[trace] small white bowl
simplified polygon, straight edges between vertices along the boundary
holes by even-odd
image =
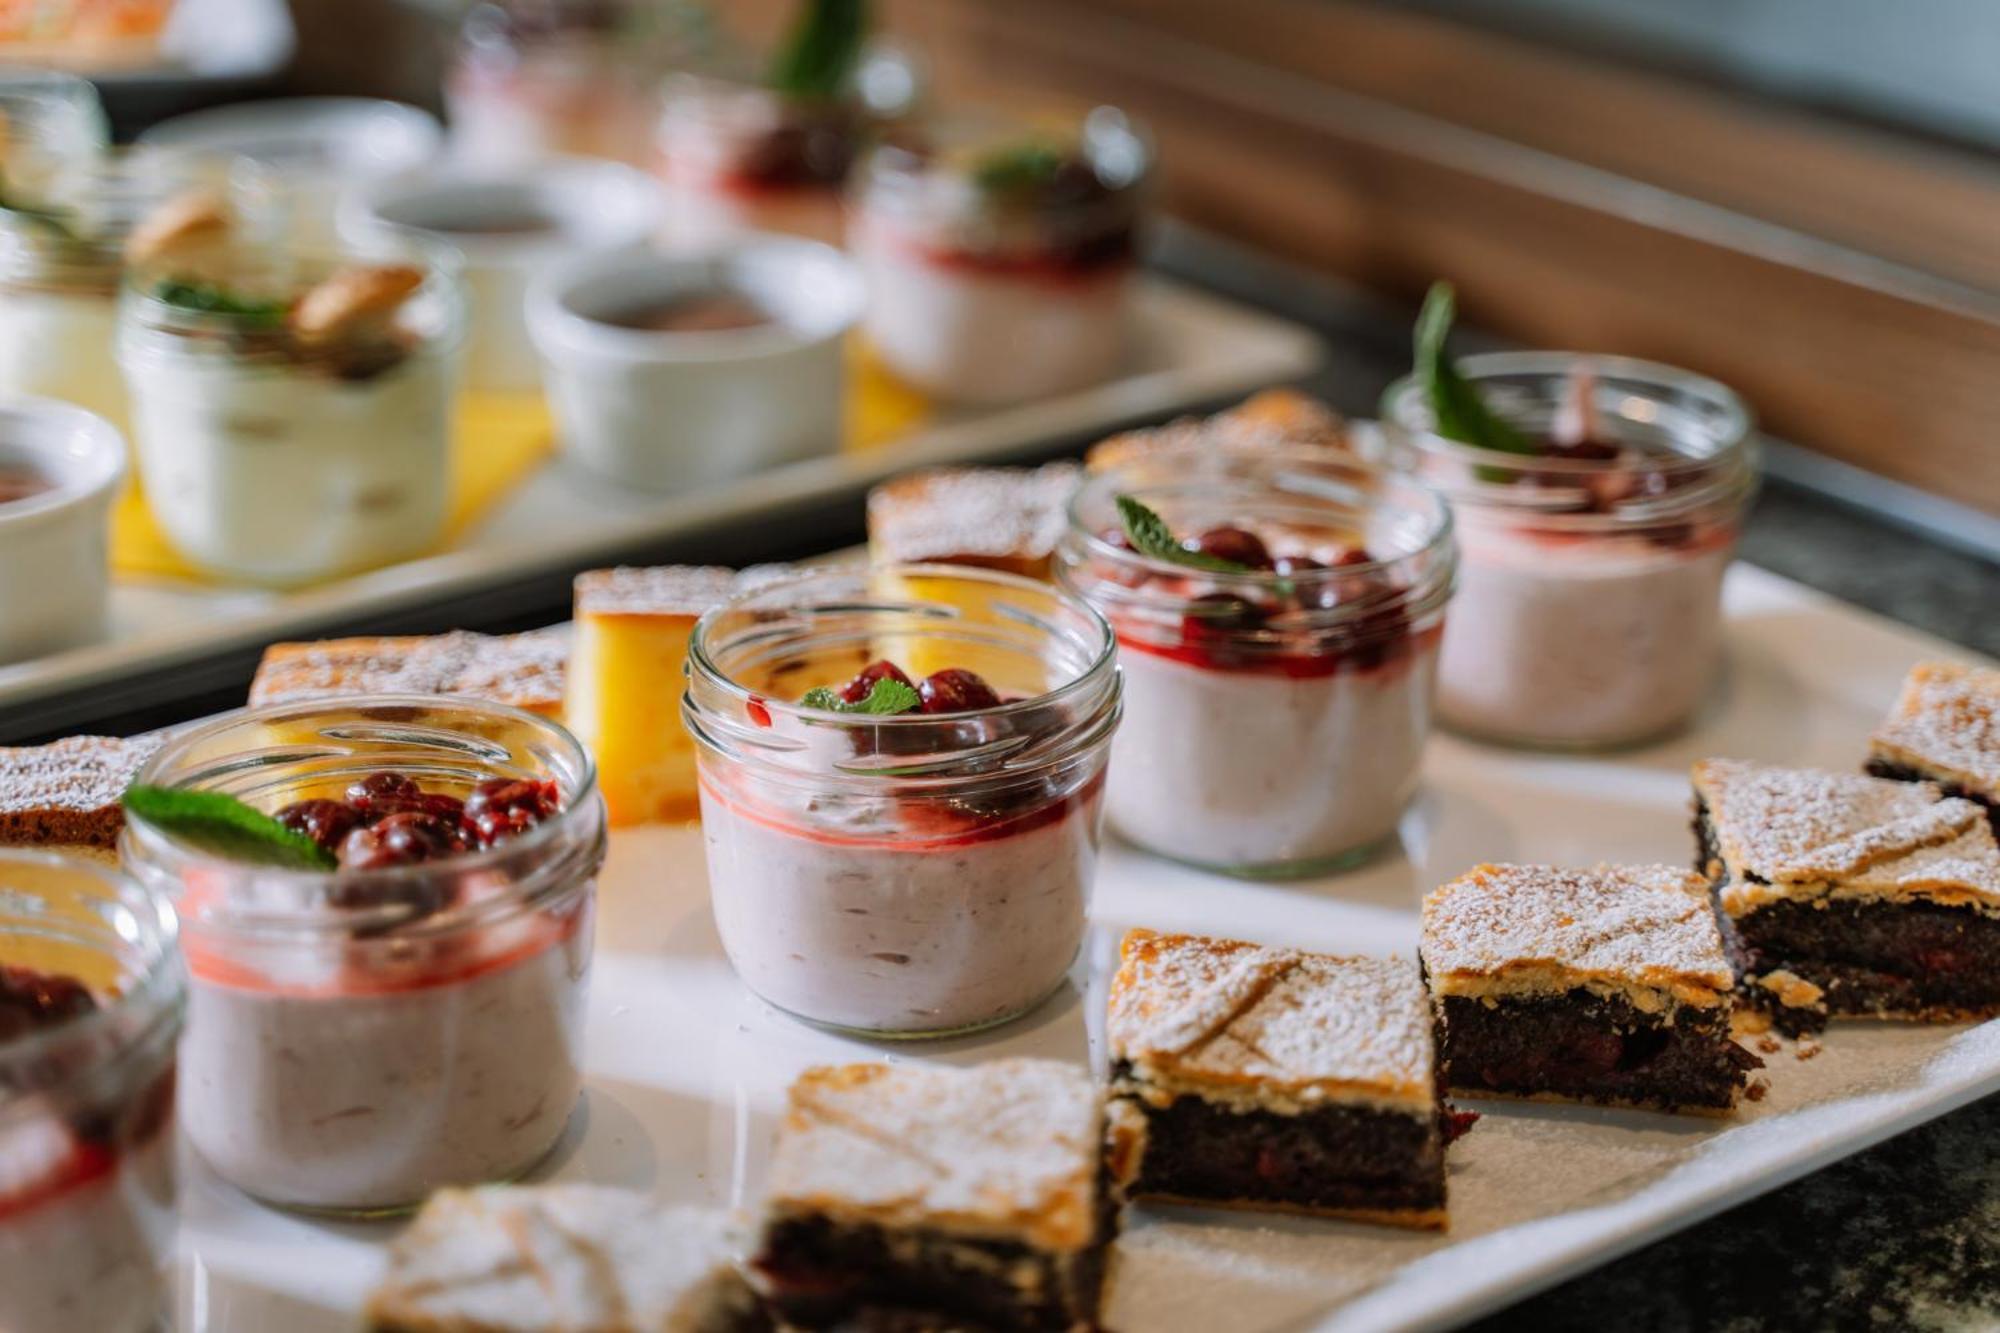
[[[846,383],[842,339],[858,320],[865,300],[860,276],[850,261],[829,245],[786,238],[760,237],[704,256],[671,256],[643,250],[588,257],[551,269],[533,284],[528,302],[529,330],[540,354],[564,449],[585,467],[637,489],[666,492],[714,483],[838,449]],[[637,308],[720,291],[741,294],[773,316],[772,324],[713,332],[653,332],[610,325],[603,320]]]
[[[653,179],[630,167],[599,158],[552,158],[510,169],[453,168],[406,173],[358,188],[341,208],[340,231],[347,240],[358,243],[383,235],[418,235],[449,244],[462,254],[470,307],[465,363],[466,385],[478,391],[532,391],[541,385],[540,364],[526,327],[525,302],[531,280],[550,265],[577,255],[625,249],[648,242],[659,230],[663,214],[662,190]],[[549,227],[539,230],[479,230],[521,219],[547,220]]]
[[[0,397],[0,468],[23,466],[54,482],[51,490],[0,505],[0,663],[18,661],[86,643],[103,634],[108,590],[108,524],[110,507],[126,469],[126,448],[117,431],[105,420],[78,407],[46,398]]]
[[[363,98],[317,97],[230,104],[172,117],[144,131],[138,142],[239,154],[261,162],[279,176],[295,196],[300,230],[308,240],[331,240],[336,212],[343,193],[358,184],[415,168],[437,157],[443,146],[443,130],[436,117],[418,108],[393,101]]]

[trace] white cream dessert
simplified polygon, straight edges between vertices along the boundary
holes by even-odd
[[[879,148],[868,158],[850,239],[871,291],[865,331],[890,369],[928,392],[960,402],[1001,403],[1063,392],[1102,380],[1113,373],[1128,350],[1130,277],[1148,155],[1142,141],[1116,113],[1102,107],[1067,138],[1014,127],[939,125]]]
[[[170,263],[141,279],[121,325],[120,360],[133,394],[135,440],[155,518],[185,557],[214,572],[263,583],[293,584],[407,558],[429,547],[444,523],[455,347],[463,321],[458,294],[448,274],[412,264],[277,262],[224,284],[182,280]]]

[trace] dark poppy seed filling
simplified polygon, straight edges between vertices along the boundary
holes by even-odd
[[[1973,801],[1985,809],[1989,823],[1996,835],[2000,837],[2000,805],[1984,794],[1952,781],[1902,763],[1877,758],[1867,761],[1866,772],[1870,775],[1886,779],[1907,782],[1930,782],[1937,786],[1945,796]]]

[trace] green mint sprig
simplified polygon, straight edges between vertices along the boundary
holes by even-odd
[[[1192,550],[1175,537],[1166,522],[1154,511],[1130,495],[1119,495],[1116,502],[1127,538],[1140,554],[1170,563],[1217,573],[1252,573],[1257,571],[1242,563]]]
[[[769,74],[769,84],[777,91],[797,98],[829,100],[839,97],[846,89],[866,42],[869,26],[867,0],[807,0]]]
[[[1455,293],[1450,283],[1439,281],[1431,286],[1414,330],[1415,369],[1433,414],[1435,431],[1439,436],[1487,449],[1509,453],[1537,455],[1543,452],[1534,440],[1488,408],[1478,389],[1460,373],[1444,349],[1455,311]]]
[[[799,701],[802,707],[840,713],[886,716],[910,712],[920,707],[921,699],[915,688],[893,678],[881,677],[874,682],[868,695],[858,703],[848,703],[829,687],[818,687],[807,692]]]
[[[333,870],[338,865],[334,856],[308,837],[285,827],[272,817],[225,793],[133,784],[124,794],[124,810],[183,842],[228,859],[298,870]]]
[[[288,309],[287,303],[275,300],[261,300],[240,296],[212,283],[167,279],[155,284],[153,296],[167,305],[200,313],[226,315],[261,324],[275,324],[282,321]]]
[[[977,188],[990,194],[1021,195],[1045,188],[1055,180],[1067,157],[1060,148],[1043,142],[1028,142],[996,150],[979,160],[970,174]]]

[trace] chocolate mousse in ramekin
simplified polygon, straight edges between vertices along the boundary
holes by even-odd
[[[1063,983],[1082,940],[1097,858],[1103,772],[1120,714],[1120,684],[1110,629],[1088,605],[1052,587],[1012,575],[954,566],[895,565],[821,571],[763,586],[705,615],[690,642],[684,717],[698,747],[700,795],[714,912],[724,948],[743,982],[773,1005],[818,1024],[875,1036],[925,1036],[990,1027],[1031,1010]]]
[[[1452,595],[1455,558],[1449,514],[1440,498],[1419,484],[1354,460],[1281,450],[1254,456],[1167,450],[1091,478],[1071,501],[1070,527],[1059,555],[1061,578],[1109,618],[1119,641],[1128,712],[1112,764],[1107,802],[1111,824],[1133,843],[1178,860],[1242,876],[1302,876],[1360,861],[1392,836],[1415,786],[1429,727],[1433,678],[1445,605]],[[1127,514],[1136,504],[1158,523],[1152,550],[1129,534]]]
[[[1445,726],[1486,740],[1552,748],[1589,749],[1643,742],[1679,729],[1704,699],[1721,654],[1721,584],[1757,481],[1750,412],[1736,394],[1713,380],[1667,366],[1628,358],[1556,352],[1522,352],[1461,357],[1456,367],[1492,411],[1542,448],[1536,454],[1504,452],[1442,437],[1418,380],[1405,377],[1384,393],[1381,450],[1387,462],[1439,488],[1452,503],[1461,551],[1460,587],[1439,663],[1438,712]]]
[[[0,1328],[10,1333],[135,1333],[160,1327],[166,1296],[165,1268],[172,1254],[175,1197],[172,1140],[175,1052],[185,997],[172,907],[105,865],[50,853],[0,849]]]
[[[371,1214],[411,1208],[437,1188],[510,1180],[539,1162],[556,1143],[579,1096],[581,1040],[596,874],[605,850],[605,819],[588,754],[565,730],[544,718],[492,703],[429,696],[384,696],[245,709],[173,738],[139,773],[139,786],[228,794],[313,842],[332,863],[330,869],[297,868],[219,852],[130,809],[122,852],[142,881],[175,898],[191,982],[188,1024],[181,1052],[180,1124],[202,1159],[228,1182],[269,1204],[332,1214]]]
[[[1132,276],[1153,158],[1149,141],[1122,112],[1102,106],[1069,123],[1016,120],[992,114],[931,117],[899,129],[869,154],[857,175],[850,246],[868,281],[870,302],[865,327],[871,344],[891,370],[929,393],[954,401],[1003,404],[1082,388],[1111,376],[1125,358],[1130,341]]]

